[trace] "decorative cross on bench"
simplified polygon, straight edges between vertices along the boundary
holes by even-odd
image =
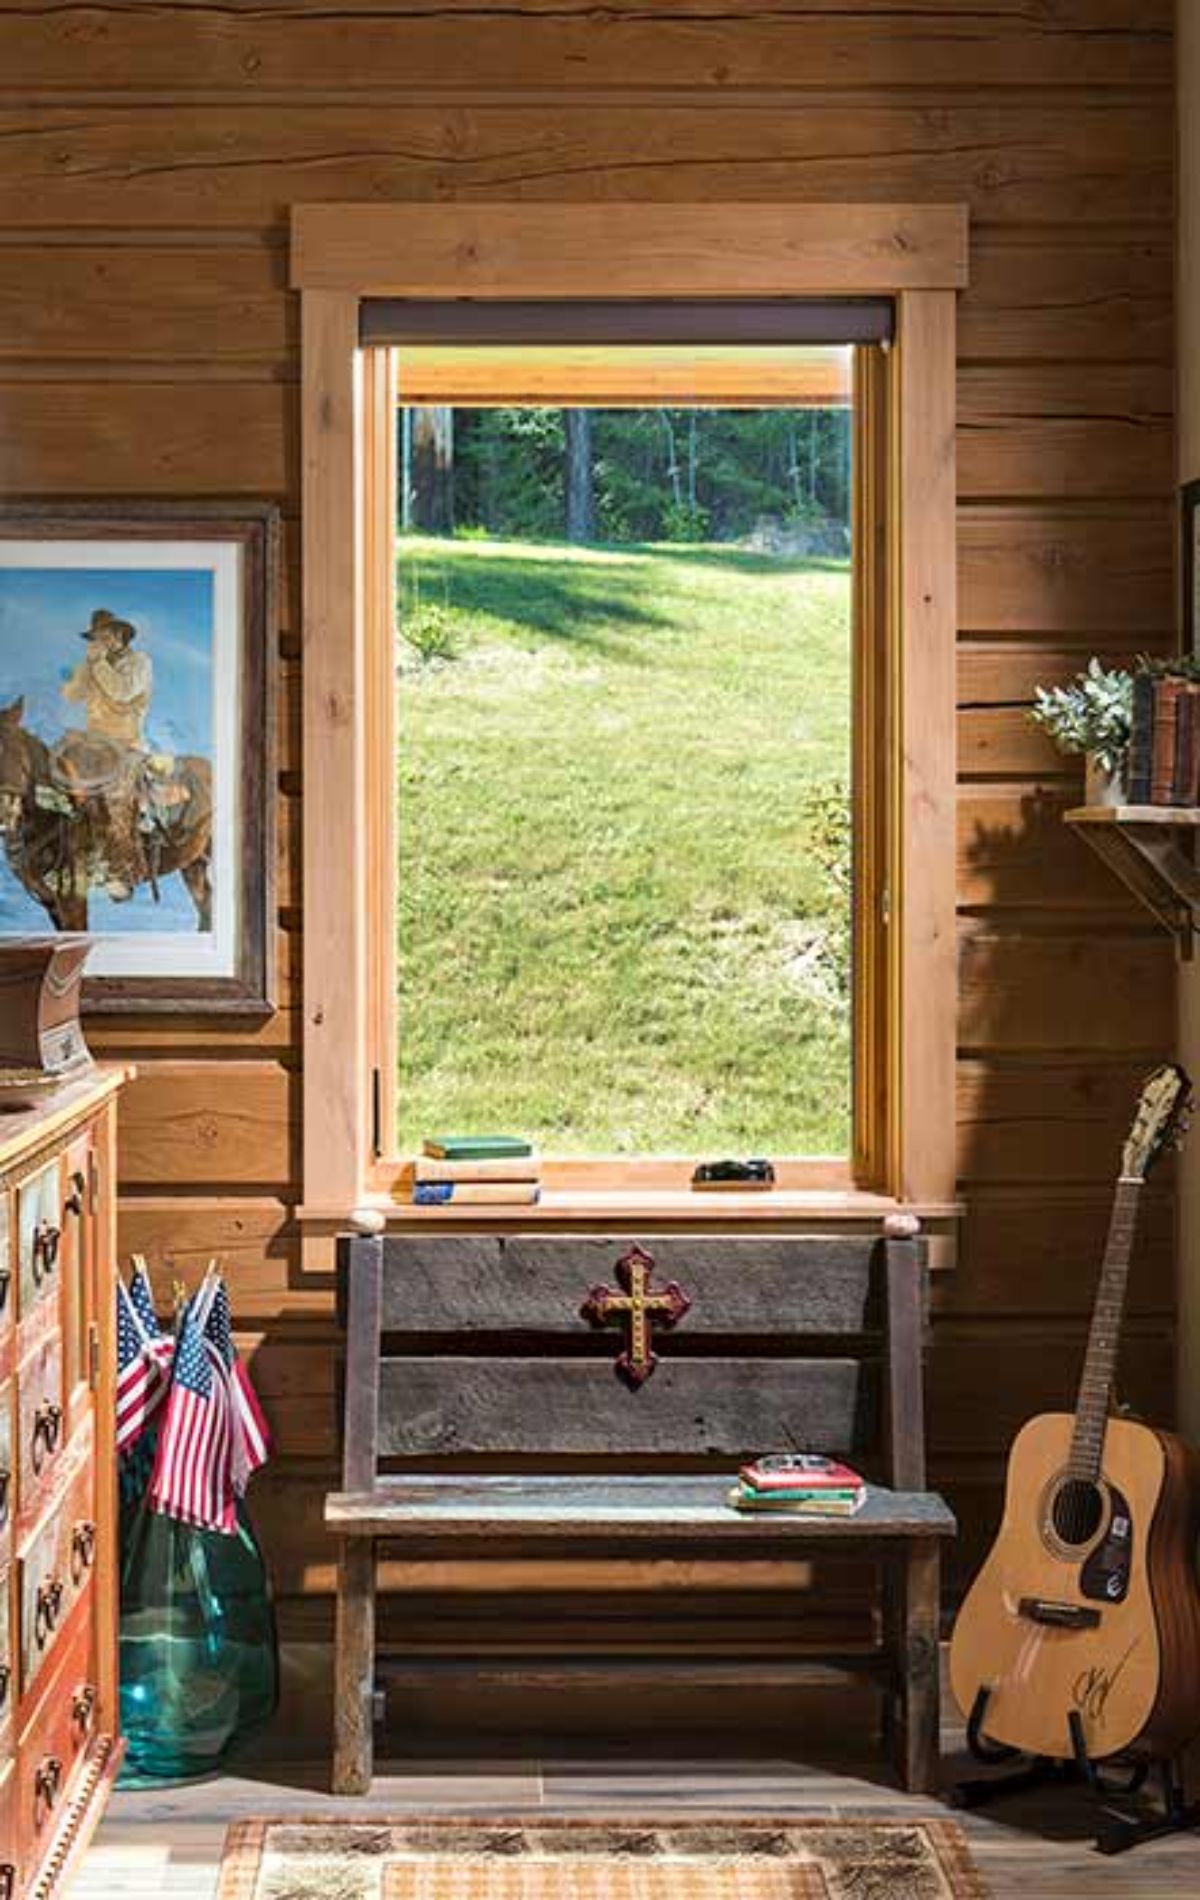
[[[659,1292],[649,1292],[649,1281],[656,1267],[653,1257],[636,1245],[619,1260],[614,1271],[622,1291],[604,1285],[593,1286],[581,1308],[581,1316],[598,1329],[615,1322],[628,1324],[627,1344],[615,1362],[615,1371],[633,1390],[639,1388],[653,1372],[658,1362],[651,1345],[654,1320],[667,1330],[675,1326],[691,1307],[691,1298],[674,1279]]]

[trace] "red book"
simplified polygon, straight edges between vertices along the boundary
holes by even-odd
[[[813,1454],[780,1454],[763,1457],[742,1467],[739,1474],[742,1480],[759,1492],[842,1490],[861,1489],[865,1482],[860,1473],[837,1461]]]
[[[1184,682],[1177,678],[1168,677],[1160,680],[1156,685],[1152,755],[1151,804],[1170,806],[1173,798],[1177,715],[1178,700],[1184,688]]]

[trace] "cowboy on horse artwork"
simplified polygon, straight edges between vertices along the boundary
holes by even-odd
[[[66,672],[60,698],[83,717],[51,742],[26,727],[24,695],[0,706],[0,836],[10,870],[60,931],[87,930],[90,900],[98,893],[117,904],[128,904],[144,888],[157,906],[163,881],[177,871],[193,903],[198,931],[212,929],[212,767],[206,758],[154,750],[146,736],[155,680],[152,656],[140,646],[137,625],[99,606],[79,635],[87,650]]]

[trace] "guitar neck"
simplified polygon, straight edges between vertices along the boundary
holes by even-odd
[[[1142,1180],[1124,1174],[1117,1182],[1099,1286],[1092,1316],[1087,1352],[1079,1389],[1068,1469],[1072,1476],[1094,1482],[1100,1473],[1125,1304],[1128,1276]]]

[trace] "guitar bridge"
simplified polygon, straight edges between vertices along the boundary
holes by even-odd
[[[1085,1606],[1046,1599],[1026,1597],[1019,1600],[1018,1612],[1020,1616],[1039,1624],[1071,1629],[1090,1629],[1098,1627],[1100,1622],[1100,1610]]]

